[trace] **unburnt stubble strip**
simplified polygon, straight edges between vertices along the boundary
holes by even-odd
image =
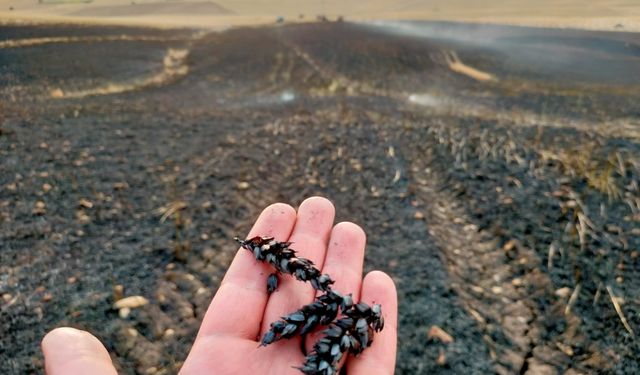
[[[329,327],[322,332],[324,336],[315,344],[311,352],[307,355],[305,363],[299,368],[304,374],[321,375],[331,375],[339,373],[338,363],[348,352],[357,355],[371,345],[374,333],[383,329],[384,323],[380,304],[370,306],[363,302],[354,305],[351,295],[343,295],[330,288],[334,282],[329,276],[320,272],[310,260],[296,256],[296,252],[289,248],[291,242],[279,242],[270,237],[256,237],[246,240],[236,239],[243,248],[251,252],[257,260],[269,263],[275,267],[277,272],[269,276],[267,282],[267,290],[270,294],[278,287],[278,273],[292,274],[297,280],[310,282],[314,289],[324,292],[312,302],[272,323],[260,344],[265,346],[284,338],[307,334],[320,325]],[[338,315],[341,310],[343,316],[338,319]]]

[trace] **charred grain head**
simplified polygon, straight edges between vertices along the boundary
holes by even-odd
[[[277,241],[273,238],[257,236],[246,240],[235,239],[258,260],[272,265],[278,273],[292,274],[297,280],[309,282],[314,289],[324,292],[312,302],[272,323],[269,329],[262,338],[261,345],[266,346],[280,340],[308,334],[320,326],[328,326],[323,332],[323,337],[316,343],[299,370],[306,374],[330,375],[339,373],[338,363],[347,354],[358,355],[372,344],[374,333],[383,329],[384,325],[381,306],[377,304],[372,306],[362,302],[355,304],[351,295],[344,295],[330,288],[334,282],[329,275],[321,273],[310,260],[296,256],[296,252],[290,248],[291,243]],[[269,275],[267,282],[267,291],[271,294],[277,287],[278,281],[276,273]]]
[[[343,357],[348,354],[358,355],[372,344],[374,333],[384,329],[384,320],[381,313],[381,306],[377,304],[372,306],[362,303],[358,303],[343,311],[343,317],[335,321],[323,331],[323,337],[316,343],[306,359],[305,363],[299,368],[303,373],[313,375],[330,375],[339,373],[338,364]]]
[[[296,256],[296,251],[290,248],[291,242],[280,242],[271,237],[262,237],[258,236],[247,240],[243,240],[236,238],[243,248],[251,252],[256,259],[270,264],[275,268],[277,272],[292,275],[298,280],[308,282],[312,285],[314,289],[321,291],[329,291],[334,282],[329,275],[323,274],[317,269],[312,261],[308,259]],[[268,284],[268,289],[272,292],[277,286],[277,276],[274,274],[269,277]]]

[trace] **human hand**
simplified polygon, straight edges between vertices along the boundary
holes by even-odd
[[[309,284],[298,281],[287,275],[281,277],[278,289],[269,296],[266,289],[267,277],[274,271],[266,264],[257,262],[247,250],[240,249],[234,259],[208,309],[190,353],[181,370],[181,375],[209,374],[301,374],[296,368],[304,362],[300,337],[279,341],[266,347],[259,347],[259,341],[272,322],[314,300],[316,292]],[[336,281],[332,288],[344,294],[352,292],[354,301],[361,300],[369,304],[378,303],[382,305],[386,328],[375,335],[373,345],[356,358],[349,357],[344,367],[349,375],[390,374],[394,372],[396,351],[397,301],[395,286],[390,276],[375,270],[362,279],[364,252],[366,238],[363,229],[352,223],[344,222],[333,226],[335,210],[331,202],[324,198],[314,197],[304,201],[297,212],[289,205],[278,203],[267,207],[258,218],[247,238],[259,235],[273,237],[280,241],[290,241],[300,256],[312,260],[322,272],[330,275]],[[112,375],[117,374],[104,347],[92,334],[70,328],[58,328],[46,335],[42,342],[47,375],[79,375],[83,374]],[[309,350],[317,336],[312,333],[304,346]]]

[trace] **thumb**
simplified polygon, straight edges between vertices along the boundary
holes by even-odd
[[[47,375],[82,375],[86,374],[99,375],[118,375],[111,362],[108,352],[98,339],[87,332],[72,328],[64,327],[55,329],[47,334],[42,341],[42,347],[45,358],[45,367]]]

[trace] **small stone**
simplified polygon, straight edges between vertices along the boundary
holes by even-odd
[[[446,356],[444,351],[442,350],[440,350],[436,363],[440,366],[442,366],[446,365]]]
[[[503,249],[506,252],[508,252],[512,250],[516,245],[518,240],[512,239],[510,240],[504,244]]]
[[[245,181],[242,181],[237,184],[237,188],[240,190],[245,190],[249,188],[250,186],[250,184],[249,183]]]
[[[558,342],[556,344],[566,355],[570,357],[574,356],[574,352],[573,348],[569,345],[566,345],[562,343]]]
[[[624,281],[623,277],[619,276],[617,278],[616,276],[616,281],[618,284],[622,284]]]
[[[503,293],[503,288],[499,286],[493,286],[491,289],[492,293],[498,295]]]
[[[52,188],[51,184],[45,183],[42,185],[42,189],[45,193],[50,191]]]
[[[128,296],[130,297],[123,298],[115,302],[113,306],[117,309],[128,308],[137,308],[148,304],[149,302],[145,297],[139,296]]]
[[[44,302],[48,302],[52,300],[53,296],[51,293],[48,292],[43,295],[42,299]]]
[[[125,319],[130,315],[131,311],[131,309],[127,307],[122,307],[124,308],[119,309],[118,314],[121,319]]]
[[[414,219],[419,220],[424,220],[425,216],[421,211],[416,211],[414,215]]]
[[[158,371],[159,370],[155,367],[150,367],[145,370],[145,374],[152,375],[157,373]]]
[[[363,167],[361,163],[356,159],[350,159],[351,165],[354,170],[359,172],[362,171]]]
[[[429,330],[428,334],[428,338],[432,339],[436,339],[440,341],[445,344],[453,343],[454,339],[449,333],[448,333],[438,326],[437,325],[433,325]]]
[[[169,328],[164,331],[163,336],[164,339],[169,339],[175,336],[176,333],[174,329],[170,328]]]
[[[87,224],[91,222],[91,218],[82,210],[78,210],[77,212],[76,210],[76,218],[79,223],[83,224]]]
[[[167,299],[166,295],[162,293],[158,293],[156,296],[157,301],[161,304],[165,304],[167,300]]]
[[[209,235],[205,233],[202,233],[200,237],[201,239],[201,240],[205,241],[209,239]]]
[[[561,298],[567,298],[571,293],[572,292],[570,288],[568,287],[558,288],[554,293],[555,295]]]
[[[133,328],[127,328],[126,330],[126,334],[130,337],[137,337],[139,334],[137,330]]]
[[[32,213],[36,215],[44,215],[46,212],[46,206],[45,202],[41,201],[37,201],[34,206]]]
[[[82,207],[89,209],[93,207],[93,203],[92,202],[84,198],[79,200],[79,205]]]
[[[4,293],[2,296],[2,300],[3,299],[5,303],[9,303],[11,301],[12,297],[12,295],[8,293]]]
[[[184,319],[190,319],[194,317],[195,316],[193,308],[189,306],[183,306],[178,309],[178,311],[180,316]]]
[[[77,282],[77,278],[74,276],[72,276],[68,278],[67,281],[68,284],[75,284]]]

